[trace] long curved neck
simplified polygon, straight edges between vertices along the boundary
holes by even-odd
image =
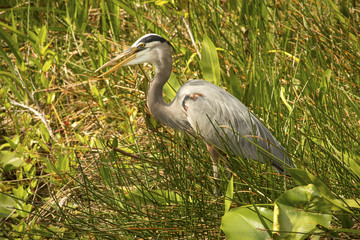
[[[166,61],[162,60],[164,59],[159,59],[163,61],[158,61],[154,63],[155,67],[155,74],[154,78],[150,81],[148,88],[147,99],[147,103],[151,113],[155,113],[160,107],[160,109],[169,105],[164,101],[162,94],[163,89],[164,85],[168,80],[171,74],[172,66],[172,60],[170,55],[170,59]]]
[[[152,115],[159,121],[167,126],[174,128],[180,129],[184,129],[188,128],[188,125],[186,117],[183,113],[181,108],[174,105],[175,100],[169,104],[164,101],[162,93],[164,85],[170,77],[172,68],[172,60],[171,51],[169,51],[167,55],[160,57],[157,61],[152,63],[155,67],[155,76],[149,84],[147,95],[147,104]]]
[[[160,59],[154,63],[155,69],[155,75],[149,84],[148,88],[147,97],[147,104],[151,113],[155,118],[167,126],[169,121],[168,117],[169,113],[169,104],[164,101],[162,93],[164,85],[170,77],[172,66],[172,58],[170,54],[170,57]]]

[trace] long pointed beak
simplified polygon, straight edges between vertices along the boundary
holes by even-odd
[[[136,57],[136,53],[138,52],[138,48],[136,47],[131,47],[108,62],[103,65],[95,71],[95,73],[108,66],[112,65],[117,64],[109,70],[99,76],[100,77],[104,76],[116,70],[122,66],[123,66],[132,60]],[[116,64],[116,63],[117,62],[121,59],[123,59],[121,62]]]

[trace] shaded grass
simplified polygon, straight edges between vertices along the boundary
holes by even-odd
[[[189,36],[182,19],[184,16],[199,48],[205,34],[220,49],[221,85],[247,105],[265,124],[293,157],[297,167],[306,169],[321,179],[338,196],[346,198],[359,198],[359,177],[347,162],[347,157],[359,161],[359,84],[359,7],[349,1],[339,5],[329,1],[313,2],[231,1],[227,2],[207,1],[158,5],[154,2],[115,1],[95,3],[69,1],[22,3],[5,6],[1,25],[2,57],[0,90],[1,104],[0,127],[2,149],[14,151],[20,154],[25,162],[22,167],[10,172],[2,172],[2,191],[8,194],[16,194],[16,189],[25,188],[27,193],[18,194],[17,212],[1,223],[7,237],[12,238],[24,233],[56,238],[177,238],[214,238],[219,236],[220,219],[223,209],[223,197],[231,172],[234,176],[235,186],[234,206],[246,205],[254,203],[271,204],[282,192],[294,186],[291,181],[275,174],[269,167],[231,157],[220,168],[220,180],[213,180],[211,162],[202,141],[165,128],[151,118],[144,102],[147,80],[153,74],[151,68],[125,68],[105,79],[96,79],[92,72],[109,59],[115,52],[129,45],[145,33],[154,32],[170,39],[175,48],[174,75],[180,83],[192,78],[202,78],[200,62]],[[20,102],[44,114],[59,143],[52,140],[44,123],[29,111],[10,104],[10,100]],[[353,223],[359,222],[358,211],[353,214],[334,218],[333,227],[351,228]],[[217,198],[211,194],[215,184],[221,192]],[[160,189],[179,195],[164,196]],[[27,213],[26,203],[31,205],[31,214]]]

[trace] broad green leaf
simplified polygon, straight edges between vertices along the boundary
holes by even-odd
[[[348,206],[354,208],[360,208],[360,199],[343,199],[343,200],[346,204]]]
[[[99,92],[95,85],[91,85],[90,88],[92,94],[96,97],[98,97],[99,96]]]
[[[60,154],[57,162],[58,167],[57,165],[58,170],[66,172],[69,170],[69,158],[65,155]]]
[[[51,152],[48,145],[45,145],[47,144],[43,141],[38,141],[38,143],[42,148],[44,150],[50,153]],[[48,136],[49,136],[48,133],[49,132],[46,132]],[[44,131],[43,133],[45,133]]]
[[[22,157],[20,157],[20,155],[14,152],[8,151],[1,151],[0,154],[0,164],[4,171],[9,171],[17,168],[24,162]]]
[[[210,39],[205,35],[203,39],[202,47],[201,52],[201,61],[204,79],[208,81],[217,85],[219,85],[220,79],[220,68],[218,56],[217,51],[214,45]]]
[[[16,149],[19,142],[19,136],[17,135],[15,135],[12,139],[8,137],[4,136],[3,137],[9,144],[12,149]]]
[[[30,184],[30,188],[33,189],[35,189],[36,185],[37,185],[38,181],[37,179],[32,179],[34,180],[31,180]]]
[[[155,4],[159,6],[161,6],[166,4],[170,1],[162,0],[159,0],[155,1]]]
[[[31,212],[32,206],[31,204],[25,204],[21,207],[23,208],[19,211],[16,212],[20,215],[19,216],[24,218],[25,217],[29,216],[30,212]]]
[[[55,38],[52,38],[47,45],[42,48],[40,52],[43,57],[46,52],[48,48],[52,43],[54,39]],[[51,51],[50,52],[51,54]]]
[[[344,153],[345,160],[346,160],[349,165],[349,167],[360,179],[360,164],[354,159],[350,157],[349,156],[348,154]]]
[[[336,197],[331,191],[329,187],[325,184],[318,178],[310,173],[304,170],[298,169],[288,169],[288,170],[290,174],[293,178],[296,184],[300,186],[311,184],[315,185],[317,188],[321,193],[321,195],[336,207],[336,208],[332,210],[337,210],[341,209],[348,212],[352,212],[350,210],[345,207],[344,206],[343,202]]]
[[[10,144],[9,143],[5,143],[1,145],[0,146],[0,151],[3,149],[11,147],[10,146]]]
[[[305,186],[295,187],[295,188],[287,191],[276,200],[274,210],[274,230],[280,231],[280,238],[297,239],[301,239],[319,230],[315,227],[319,224],[327,228],[329,228],[332,217],[330,203],[322,195],[318,188],[317,188],[312,184]],[[321,236],[313,236],[313,239],[319,239]]]
[[[53,62],[53,61],[52,57],[51,59],[47,60],[44,64],[42,68],[42,72],[47,72],[51,66]]]
[[[269,239],[271,238],[267,232],[265,227],[256,211],[253,207],[237,207],[239,208],[232,209],[224,214],[221,221],[221,228],[224,232],[228,240],[241,240],[245,239],[249,240],[254,239],[254,240]],[[257,209],[261,215],[263,220],[268,226],[272,226],[273,211],[267,208],[257,207]]]
[[[54,102],[56,96],[56,92],[51,92],[47,97],[47,104],[50,104]]]
[[[0,193],[0,218],[5,218],[9,216],[14,210],[15,202],[11,197],[4,194]]]
[[[225,196],[225,213],[229,211],[230,207],[232,202],[234,189],[233,180],[233,176],[232,176],[228,184]]]
[[[38,34],[38,36],[41,46],[43,46],[41,45],[45,42],[47,35],[47,29],[46,25],[43,25]]]
[[[41,83],[44,88],[48,88],[49,87],[49,83],[47,78],[46,77],[44,73],[41,73],[40,80]]]
[[[15,198],[17,199],[26,200],[29,194],[28,188],[26,189],[25,190],[23,186],[19,186],[16,188],[12,188],[12,192],[13,192]]]
[[[171,102],[174,99],[178,90],[181,86],[179,82],[173,74],[171,74],[169,79],[165,85],[164,86],[163,90],[165,94],[166,98],[168,98]]]
[[[38,129],[38,132],[42,137],[44,141],[40,141],[38,142],[40,146],[42,146],[46,144],[46,142],[49,142],[50,140],[50,135],[48,130],[45,126],[44,124],[41,124]],[[44,149],[48,151],[50,151],[47,145]],[[40,142],[43,142],[43,145],[40,144]]]

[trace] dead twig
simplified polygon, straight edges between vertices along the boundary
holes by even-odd
[[[45,117],[43,113],[41,113],[33,108],[17,102],[13,100],[10,100],[10,102],[12,105],[24,108],[32,112],[37,116],[38,116],[43,123],[47,129],[51,138],[57,143],[58,143],[58,141],[54,135],[52,130],[48,123],[47,122]]]
[[[192,33],[190,28],[189,25],[184,17],[182,17],[182,19],[187,30],[191,40],[198,55],[201,60],[201,54],[197,46]]]

